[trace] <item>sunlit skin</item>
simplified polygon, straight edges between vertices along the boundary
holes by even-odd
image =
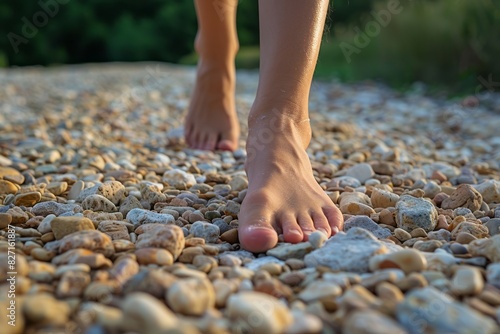
[[[260,26],[260,79],[255,101],[249,114],[248,124],[249,130],[246,147],[248,154],[245,166],[249,182],[248,190],[239,212],[239,239],[243,248],[253,252],[263,252],[275,246],[278,241],[278,234],[282,234],[284,241],[294,243],[307,240],[309,234],[316,230],[322,230],[329,236],[341,230],[343,225],[342,214],[314,179],[310,162],[306,150],[311,138],[308,110],[309,91],[318,55],[329,0],[260,0],[259,4]],[[196,0],[197,15],[200,23],[196,44],[201,58],[198,69],[198,79],[186,125],[186,140],[193,148],[234,150],[238,131],[234,105],[234,55],[238,45],[235,30],[236,1],[228,1],[230,18],[221,19],[211,1]],[[221,53],[225,54],[223,58],[216,57]],[[225,66],[221,64],[221,59],[225,60]],[[229,124],[229,128],[220,126]]]

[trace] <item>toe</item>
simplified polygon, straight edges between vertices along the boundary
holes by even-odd
[[[207,136],[206,134],[205,140],[203,144],[203,149],[212,151],[215,150],[216,146],[216,142],[217,138],[216,135],[212,134],[208,134]]]
[[[281,225],[280,223],[283,233],[284,242],[295,243],[301,242],[304,238],[304,234],[302,232],[301,228],[297,222],[296,218],[292,215],[281,218]]]
[[[229,151],[234,151],[236,148],[236,146],[234,142],[228,139],[221,139],[217,144],[217,148],[218,150]]]
[[[249,251],[256,253],[261,253],[266,251],[272,248],[276,245],[278,240],[278,236],[276,232],[270,225],[266,224],[254,224],[250,223],[248,224],[244,224],[239,227],[238,234],[240,243],[243,248]]]
[[[323,213],[313,212],[311,215],[312,221],[313,219],[314,226],[316,230],[321,230],[329,237],[331,234],[331,228],[326,217]]]
[[[311,219],[310,215],[304,214],[299,214],[298,219],[298,223],[301,229],[304,236],[304,241],[307,241],[308,237],[308,235],[315,231],[313,220]]]
[[[332,207],[323,208],[323,212],[328,221],[329,226],[331,227],[332,235],[335,235],[338,231],[342,231],[343,229],[343,216],[339,209],[334,206]]]

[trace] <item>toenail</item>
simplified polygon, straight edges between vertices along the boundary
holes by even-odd
[[[318,228],[317,230],[324,233],[326,235],[328,235],[328,233],[325,229],[321,228]]]
[[[294,230],[290,230],[289,233],[292,234],[300,235],[302,233],[298,230],[292,229]]]
[[[332,233],[335,234],[339,232],[339,228],[335,226],[335,227],[332,228]]]

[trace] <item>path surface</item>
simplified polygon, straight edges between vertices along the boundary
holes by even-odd
[[[313,83],[310,106],[313,138],[309,151],[316,179],[345,215],[345,231],[325,242],[323,234],[312,234],[311,241],[294,245],[282,244],[262,255],[240,250],[237,237],[237,215],[248,184],[243,169],[245,151],[214,153],[185,149],[182,137],[182,120],[193,84],[194,69],[151,63],[72,66],[49,69],[31,68],[0,70],[0,275],[1,333],[435,333],[499,333],[500,315],[500,96],[493,94],[481,94],[462,101],[438,101],[415,93],[401,94],[376,84]],[[256,73],[239,72],[236,109],[244,121],[253,100],[258,77]]]

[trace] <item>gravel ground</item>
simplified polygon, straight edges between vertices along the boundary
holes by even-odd
[[[411,93],[402,94],[377,84],[313,83],[310,107],[314,138],[308,150],[317,181],[345,216],[345,231],[327,240],[323,234],[314,232],[309,241],[294,245],[282,243],[265,254],[253,254],[239,248],[237,231],[239,206],[246,194],[247,181],[243,168],[246,151],[216,153],[185,149],[182,137],[182,122],[194,80],[195,69],[152,63],[8,69],[0,72],[0,200],[1,333],[447,333],[500,333],[500,96],[488,92],[452,102],[424,97],[418,84]],[[252,72],[238,72],[237,109],[241,120],[245,120],[256,90],[258,75]],[[243,123],[242,145],[246,130]]]

